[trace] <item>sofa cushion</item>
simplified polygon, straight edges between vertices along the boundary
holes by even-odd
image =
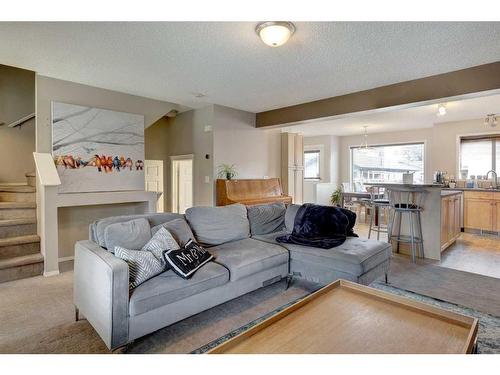
[[[134,289],[130,297],[129,310],[130,316],[138,315],[199,293],[222,285],[228,282],[229,278],[229,272],[225,267],[211,261],[195,273],[193,277],[187,280],[180,277],[171,270],[166,271],[142,284]]]
[[[178,218],[180,219],[175,219],[159,225],[152,227],[151,231],[153,235],[162,227],[168,230],[172,235],[180,246],[184,246],[192,239],[196,239],[191,229],[187,223],[185,219]]]
[[[215,261],[223,265],[230,270],[230,281],[235,281],[267,269],[287,263],[289,259],[288,251],[284,248],[278,245],[267,243],[250,238],[223,244],[210,248],[210,253],[215,256]]]
[[[129,221],[135,219],[143,218],[149,221],[151,227],[167,222],[174,219],[183,218],[183,215],[175,213],[156,213],[154,214],[143,214],[135,215],[115,216],[97,220],[90,225],[89,235],[90,233],[89,239],[97,243],[102,247],[106,247],[105,238],[105,229],[111,224]]]
[[[252,238],[261,241],[273,244],[282,246],[282,244],[277,242],[276,238],[287,234],[287,230],[282,230],[282,231],[266,234],[252,236]]]
[[[286,231],[288,234],[292,233],[294,227],[295,217],[298,211],[298,209],[302,206],[295,204],[290,204],[289,206],[288,204],[285,214],[285,223]]]
[[[286,207],[284,203],[280,202],[275,202],[268,204],[262,204],[250,206],[247,207],[248,217],[250,225],[251,233],[253,235],[267,234],[279,231],[285,228],[285,215]]]
[[[186,218],[198,242],[203,245],[218,245],[227,242],[250,237],[249,229],[250,230],[246,207],[241,204],[235,204],[221,207],[193,207],[186,210]]]
[[[123,222],[118,222],[107,226],[104,232],[104,245],[110,252],[114,253],[115,247],[118,246],[123,248],[137,250],[142,248],[151,238],[151,230],[149,222],[144,218],[140,218]]]
[[[291,259],[305,262],[319,264],[340,271],[349,273],[357,276],[361,275],[382,263],[391,257],[391,245],[385,242],[374,240],[355,238],[350,237],[341,245],[332,249],[326,249],[316,248],[285,243],[281,244],[289,250]]]

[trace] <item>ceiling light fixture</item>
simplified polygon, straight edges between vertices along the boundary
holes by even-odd
[[[289,39],[296,29],[294,24],[290,22],[284,21],[269,21],[267,22],[259,23],[256,27],[255,31],[259,36],[264,43],[272,47],[277,47],[282,45],[286,43]]]
[[[484,121],[484,124],[487,126],[496,127],[498,124],[498,118],[496,114],[488,114]]]
[[[370,146],[369,147],[368,140],[368,135],[367,130],[368,126],[363,126],[364,132],[364,140],[362,144],[357,148],[360,150],[370,150],[374,148]]]
[[[439,103],[438,108],[437,116],[442,116],[446,115],[447,112],[446,109],[445,105],[441,104],[440,105]]]

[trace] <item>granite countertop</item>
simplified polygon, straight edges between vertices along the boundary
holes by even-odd
[[[500,192],[500,189],[496,189],[480,188],[466,188],[457,187],[453,188],[443,188],[443,190],[450,191],[457,191],[455,190],[462,191],[475,191],[482,192],[480,191],[493,192]]]
[[[405,188],[425,188],[430,187],[428,188],[434,187],[439,188],[443,188],[443,184],[423,183],[408,184],[400,183],[387,183],[382,182],[378,183],[364,183],[364,185],[371,186],[379,186],[383,187],[388,186],[398,187]]]
[[[459,194],[462,194],[462,190],[452,189],[447,188],[442,190],[441,191],[441,195],[442,197],[451,196]]]

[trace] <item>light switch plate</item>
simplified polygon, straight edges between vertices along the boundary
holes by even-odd
[[[205,176],[204,181],[205,179],[205,183],[210,183],[210,177],[209,176]]]

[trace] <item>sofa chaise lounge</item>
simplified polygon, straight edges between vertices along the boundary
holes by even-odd
[[[324,285],[341,278],[367,285],[379,277],[387,276],[391,254],[391,246],[386,242],[349,237],[342,246],[327,250],[288,244],[279,244],[275,239],[281,234],[292,231],[295,216],[299,206],[293,205],[279,207],[278,219],[284,223],[270,232],[266,222],[266,210],[276,210],[276,204],[262,205],[263,214],[249,215],[245,206],[240,204],[221,207],[194,207],[187,210],[186,215],[167,213],[113,217],[96,221],[90,225],[90,240],[76,242],[75,248],[74,301],[77,315],[81,312],[111,350],[124,346],[138,338],[244,294],[279,281],[290,275]],[[116,223],[125,223],[138,218],[146,218],[151,227],[181,218],[185,218],[198,242],[204,245],[215,257],[215,261],[205,265],[187,280],[176,275],[172,270],[168,270],[148,280],[129,292],[129,271],[127,263],[106,249],[118,237],[126,238],[131,233],[108,233],[107,228]]]

